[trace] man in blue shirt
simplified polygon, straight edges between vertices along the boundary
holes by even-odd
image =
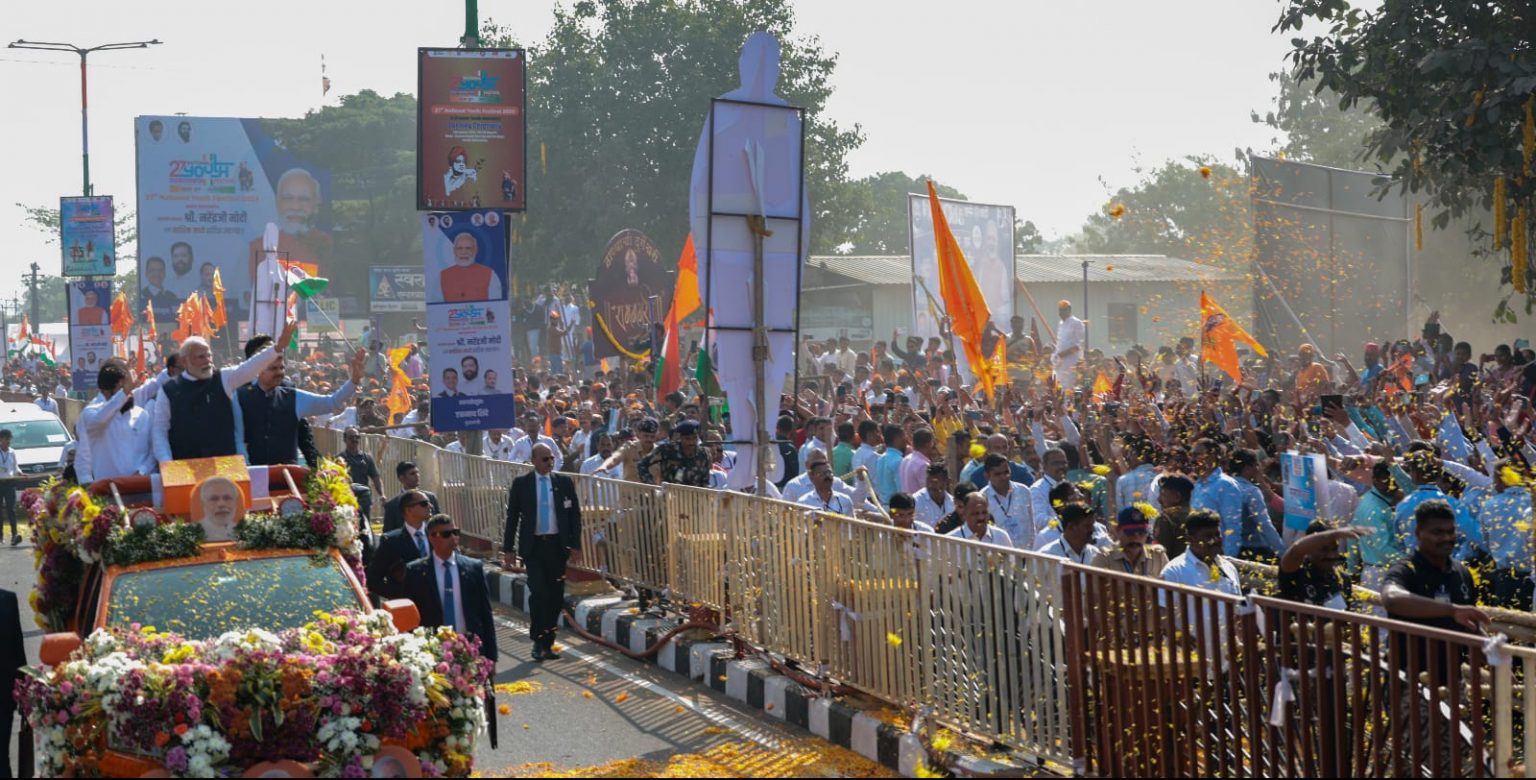
[[[1505,459],[1495,465],[1494,473],[1499,476],[1492,487],[1478,490],[1476,499],[1469,492],[1467,503],[1483,535],[1487,550],[1494,561],[1491,587],[1493,604],[1512,610],[1531,610],[1533,593],[1532,569],[1536,555],[1531,526],[1533,514],[1532,495],[1526,486],[1503,478],[1507,474],[1519,474],[1518,467]]]
[[[1372,488],[1360,499],[1352,520],[1352,526],[1365,530],[1367,534],[1359,539],[1352,553],[1362,566],[1361,586],[1378,593],[1384,585],[1387,570],[1403,556],[1398,540],[1395,504],[1402,499],[1402,492],[1392,476],[1390,465],[1379,461],[1372,467]]]
[[[884,451],[875,462],[873,469],[874,484],[881,504],[888,507],[892,496],[901,491],[899,475],[902,460],[905,455],[906,443],[906,433],[900,425],[888,424],[882,428],[882,438],[884,442]]]
[[[1455,515],[1458,539],[1454,556],[1457,561],[1464,562],[1486,547],[1481,530],[1462,503],[1442,490],[1438,483],[1444,478],[1443,466],[1432,450],[1418,450],[1407,455],[1405,469],[1417,488],[1396,506],[1395,513],[1399,549],[1406,554],[1412,554],[1416,530],[1414,522],[1414,511],[1422,502],[1434,500],[1443,501],[1450,506]]]
[[[1263,512],[1262,496],[1255,505],[1252,495],[1246,495],[1234,478],[1224,473],[1218,464],[1221,462],[1221,446],[1212,438],[1202,438],[1195,443],[1191,453],[1198,470],[1203,475],[1196,481],[1191,503],[1193,510],[1206,509],[1216,513],[1221,519],[1223,554],[1233,558],[1241,555],[1251,560],[1262,560],[1273,563],[1279,547],[1267,551],[1262,545],[1248,546],[1244,534],[1245,527],[1257,525],[1257,514]]]
[[[982,464],[986,456],[981,460],[973,460],[961,471],[960,478],[971,482],[979,488],[985,487],[989,482]],[[986,454],[997,454],[1008,458],[1010,441],[1005,434],[995,433],[985,439]],[[1009,460],[1010,480],[1026,486],[1033,484],[1035,476],[1028,466]]]
[[[1273,525],[1263,491],[1256,482],[1262,478],[1258,457],[1253,451],[1240,448],[1234,451],[1229,463],[1231,474],[1244,494],[1241,548],[1257,550],[1265,558],[1272,556],[1278,557],[1284,546],[1279,534]]]

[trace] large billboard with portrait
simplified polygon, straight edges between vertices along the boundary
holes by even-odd
[[[992,205],[941,199],[941,208],[988,305],[993,324],[1006,333],[1015,304],[1014,235],[1015,210],[1012,206]],[[926,195],[909,194],[909,220],[913,274],[913,334],[924,339],[940,336],[940,324],[935,315],[943,316],[944,305],[939,287],[936,248],[930,204]]]
[[[418,96],[417,197],[419,210],[489,208],[518,212],[526,207],[526,179],[526,55],[522,49],[445,49],[423,48],[418,50]]]
[[[650,296],[658,296],[655,308],[663,318],[667,309],[671,281],[658,249],[644,233],[635,229],[624,229],[611,238],[588,286],[589,303],[593,312],[593,336],[594,356],[599,359],[643,352],[649,348],[651,332],[647,303]]]
[[[509,268],[505,216],[494,210],[431,212],[421,216],[427,299],[428,348],[431,355],[431,426],[438,431],[482,430],[514,427],[515,413],[512,385],[511,310],[506,291]]]
[[[135,120],[138,183],[137,192],[139,295],[136,311],[151,303],[158,322],[174,321],[180,301],[199,288],[212,300],[213,271],[218,268],[232,322],[247,316],[265,226],[270,222],[279,226],[278,251],[282,260],[306,264],[311,273],[325,274],[334,249],[328,226],[329,173],[309,162],[300,160],[276,144],[259,119],[141,116]]]
[[[69,327],[71,366],[71,390],[91,392],[96,391],[97,373],[102,363],[113,355],[112,335],[109,315],[112,297],[112,281],[108,279],[95,280],[73,280],[66,283],[69,311]]]
[[[62,276],[114,276],[117,252],[115,246],[113,200],[111,196],[60,197],[60,240],[62,252]]]

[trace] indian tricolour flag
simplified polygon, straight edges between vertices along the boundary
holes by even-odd
[[[325,289],[328,285],[328,279],[312,275],[299,264],[285,264],[285,268],[288,286],[291,292],[296,293],[299,297],[307,300]]]

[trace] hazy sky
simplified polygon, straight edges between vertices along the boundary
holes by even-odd
[[[1266,75],[1282,67],[1287,38],[1269,33],[1280,6],[1272,0],[1177,0],[1080,3],[1033,0],[822,0],[797,3],[798,29],[840,55],[828,113],[841,124],[862,123],[869,140],[850,158],[854,176],[894,169],[930,174],[979,201],[1011,204],[1050,238],[1073,233],[1116,187],[1134,183],[1136,166],[1208,151],[1230,159],[1234,147],[1268,148],[1271,133],[1250,121],[1249,110],[1266,108],[1274,90]],[[177,0],[81,0],[68,4],[7,2],[0,28],[7,39],[66,41],[82,45],[155,38],[166,42],[149,50],[94,54],[90,74],[92,177],[97,194],[117,196],[120,210],[134,206],[133,119],[142,114],[290,117],[321,105],[319,60],[324,52],[335,96],[370,88],[385,94],[415,91],[415,47],[455,45],[463,27],[462,5],[451,0],[270,0],[264,3],[212,3]],[[58,196],[81,194],[78,58],[71,54],[0,49],[0,90],[10,107],[0,128],[4,175],[0,177],[0,293],[9,300],[26,265],[33,260],[57,274],[60,256],[43,235],[23,225],[18,203],[56,206]],[[555,0],[480,0],[481,16],[512,25],[526,41],[543,39]]]

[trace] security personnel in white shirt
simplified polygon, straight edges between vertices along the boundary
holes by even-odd
[[[514,441],[506,435],[503,429],[498,428],[487,431],[482,440],[482,454],[486,457],[494,460],[511,461],[514,445]]]
[[[994,523],[1006,531],[1016,546],[1022,549],[1032,549],[1035,539],[1035,527],[1032,510],[1032,498],[1027,486],[1011,481],[1011,465],[1005,457],[996,453],[991,453],[983,460],[983,470],[989,483],[980,491],[987,499],[990,514]]]

